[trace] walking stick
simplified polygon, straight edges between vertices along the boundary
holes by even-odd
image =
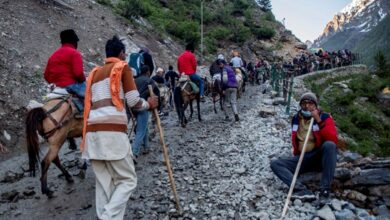
[[[154,109],[153,112],[155,116],[157,123],[158,128],[160,136],[160,139],[164,155],[164,157],[166,164],[169,176],[169,180],[171,184],[172,189],[176,203],[176,209],[180,215],[182,212],[180,207],[180,203],[178,195],[176,189],[176,187],[170,162],[167,148],[165,144],[164,136],[162,126],[161,128],[161,123],[160,118],[158,114],[157,109]],[[148,87],[150,95],[154,95],[151,84],[150,86],[149,84]]]
[[[291,183],[287,198],[285,202],[282,214],[281,220],[284,219],[285,216],[287,212],[289,202],[295,185],[296,181],[304,155],[310,133],[312,129],[313,121],[314,123],[314,118],[311,118],[309,128],[305,138],[304,144],[302,148],[298,163],[293,177],[292,183]]]

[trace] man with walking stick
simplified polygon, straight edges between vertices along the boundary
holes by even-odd
[[[322,172],[320,187],[320,197],[325,199],[329,198],[331,188],[331,184],[333,179],[336,165],[337,153],[336,147],[337,141],[337,133],[334,121],[330,114],[324,112],[319,109],[315,94],[309,92],[302,95],[300,102],[300,111],[292,118],[292,148],[294,157],[278,159],[271,162],[271,169],[283,182],[289,186],[294,183],[293,179],[294,171],[296,170],[302,149],[304,149],[304,152],[301,167],[298,166],[299,174],[307,172],[316,171]],[[294,189],[292,199],[311,200],[315,200],[315,195],[309,190],[297,179],[295,186],[290,186]]]

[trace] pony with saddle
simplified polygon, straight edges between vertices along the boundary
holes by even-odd
[[[59,88],[55,88],[54,91],[47,96],[48,100],[42,107],[37,107],[30,110],[27,114],[25,123],[26,125],[26,132],[27,146],[29,161],[29,170],[31,176],[35,176],[36,167],[40,159],[40,150],[38,134],[44,138],[48,143],[48,152],[41,162],[41,192],[51,198],[53,197],[53,191],[50,190],[47,185],[47,174],[49,167],[52,162],[58,167],[63,174],[67,182],[71,183],[74,181],[72,177],[66,169],[62,165],[58,154],[60,149],[66,140],[74,140],[70,138],[81,137],[83,125],[83,119],[75,117],[77,110],[72,101],[73,97],[65,89]],[[69,144],[75,144],[74,141]]]
[[[174,101],[176,110],[178,115],[179,121],[180,122],[182,127],[185,127],[188,121],[185,115],[185,111],[189,104],[190,108],[190,114],[189,118],[191,119],[193,114],[193,107],[192,103],[195,99],[197,103],[198,120],[201,121],[200,106],[200,97],[199,88],[196,84],[191,81],[187,75],[182,75],[179,81],[177,86],[174,90]]]

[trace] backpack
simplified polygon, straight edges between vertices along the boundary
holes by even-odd
[[[144,61],[143,52],[141,53],[132,53],[129,55],[129,59],[128,63],[130,68],[132,69],[133,75],[135,77],[137,77],[139,74],[140,76],[141,66],[144,65]]]

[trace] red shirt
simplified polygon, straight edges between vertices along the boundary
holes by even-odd
[[[81,82],[85,81],[85,77],[83,71],[83,66],[82,57],[80,53],[73,45],[69,44],[63,44],[60,48],[55,51],[50,57],[47,64],[44,75],[45,80],[49,83],[52,83],[59,87],[64,87],[68,86],[77,82]]]
[[[186,51],[182,53],[179,57],[177,61],[177,66],[180,76],[183,72],[186,75],[191,75],[196,73],[197,63],[195,56],[191,51],[186,50]]]

